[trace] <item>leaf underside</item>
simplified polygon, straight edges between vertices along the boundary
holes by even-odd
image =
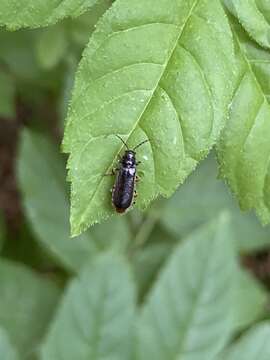
[[[141,181],[138,186],[138,195],[137,206],[143,210],[158,194],[168,197],[206,155],[215,142],[226,120],[227,110],[231,96],[233,72],[233,47],[230,29],[221,5],[215,0],[174,0],[170,1],[160,0],[157,7],[156,0],[142,1],[118,0],[99,22],[85,52],[78,71],[64,138],[64,151],[70,153],[68,165],[72,190],[71,195],[71,223],[73,236],[78,234],[94,223],[102,220],[113,214],[109,192],[114,180],[104,175],[114,167],[118,155],[124,148],[115,134],[121,135],[131,147],[145,139],[150,141],[138,150],[138,160],[142,161],[139,170]]]
[[[34,28],[36,27],[45,26],[53,24],[62,19],[69,16],[76,17],[80,15],[89,8],[93,6],[98,0],[22,0],[18,1],[14,0],[0,0],[0,26],[5,26],[11,30],[28,27]]]

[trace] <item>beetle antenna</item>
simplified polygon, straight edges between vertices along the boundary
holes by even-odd
[[[119,138],[126,147],[129,151],[129,148],[127,144],[119,135],[115,134],[115,136]]]
[[[149,142],[148,138],[147,140],[145,140],[134,147],[133,150],[134,151],[139,147],[147,142]]]

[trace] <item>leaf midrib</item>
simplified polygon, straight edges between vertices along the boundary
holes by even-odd
[[[181,37],[192,14],[194,10],[197,6],[200,1],[201,0],[194,0],[194,2],[188,14],[186,19],[183,24],[179,32],[179,36],[178,36],[172,49],[165,64],[163,65],[164,69],[161,73],[160,77],[157,81],[156,85],[152,91],[152,95],[150,96],[143,109],[141,113],[130,132],[130,133],[127,138],[128,139],[129,139],[139,124],[151,101],[153,97],[154,93],[155,93],[173,55],[175,51]],[[85,214],[88,214],[87,213],[92,201],[96,195],[103,181],[103,178],[97,186],[90,199],[89,200],[89,204],[81,217],[81,219],[79,227],[79,228],[82,226],[80,225],[84,223]],[[111,164],[105,171],[105,173],[108,173],[111,167],[115,162],[119,153],[121,152],[124,146],[125,145],[121,145],[118,151]],[[73,234],[74,235],[77,233]]]

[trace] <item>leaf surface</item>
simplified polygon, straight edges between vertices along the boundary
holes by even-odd
[[[255,209],[262,222],[266,224],[270,222],[270,140],[270,125],[269,121],[270,115],[270,85],[269,81],[270,75],[270,55],[269,51],[264,50],[251,40],[247,36],[238,24],[232,20],[235,38],[238,63],[238,75],[228,121],[222,135],[218,152],[221,169],[221,176],[225,177],[233,192],[239,200],[240,206],[243,210],[250,210]]]
[[[229,10],[239,21],[252,38],[260,45],[269,49],[270,49],[270,4],[268,0],[223,0],[225,4]]]
[[[175,249],[172,256],[157,281],[142,311],[138,329],[139,339],[139,353],[138,359],[173,360],[210,360],[221,350],[228,337],[232,328],[233,275],[235,270],[235,266],[227,216],[223,215],[214,222],[203,227],[195,232]]]
[[[217,179],[218,171],[217,165],[215,159],[211,156],[203,162],[191,176],[187,180],[185,184],[175,193],[173,197],[166,202],[161,219],[162,224],[175,236],[179,238],[187,235],[196,228],[211,220],[219,213],[225,209],[229,210],[232,216],[231,223],[235,246],[242,252],[248,252],[261,250],[269,247],[270,241],[270,226],[263,227],[254,214],[245,214],[240,211],[238,205],[229,192],[227,186],[221,181]]]
[[[239,269],[236,274],[236,281],[234,293],[235,298],[234,307],[234,315],[236,331],[238,331],[248,326],[264,316],[267,311],[269,300],[269,295],[266,289],[250,274],[246,271]]]
[[[0,352],[2,359],[9,360],[18,360],[18,356],[14,348],[10,342],[8,336],[4,330],[5,329],[0,328]]]
[[[26,212],[37,238],[46,249],[67,269],[77,271],[84,262],[88,259],[90,255],[96,253],[96,247],[92,238],[88,234],[76,239],[70,239],[69,232],[69,225],[68,198],[66,189],[64,164],[60,156],[57,152],[57,147],[52,145],[50,141],[42,135],[32,131],[24,130],[22,134],[19,152],[18,171],[20,188],[23,194],[23,199]]]
[[[35,28],[41,26],[45,26],[53,24],[62,19],[69,16],[76,17],[80,15],[95,4],[98,0],[24,0],[17,1],[11,0],[0,0],[0,6],[1,10],[0,15],[0,26],[5,26],[9,29],[13,30],[28,27]]]
[[[70,154],[68,165],[69,175],[72,184],[71,203],[71,222],[73,235],[79,234],[89,226],[113,214],[109,191],[114,180],[105,175],[116,165],[117,154],[122,154],[123,145],[115,135],[120,134],[132,148],[142,140],[149,139],[149,143],[138,149],[137,156],[142,162],[139,168],[139,174],[142,179],[138,187],[139,194],[136,205],[142,209],[159,194],[169,197],[206,154],[215,142],[226,120],[227,109],[231,93],[231,80],[233,76],[233,51],[231,33],[221,5],[215,0],[174,0],[170,1],[162,0],[157,5],[155,0],[143,1],[117,0],[100,20],[81,61],[76,78],[76,82],[65,132],[64,150]]]
[[[88,232],[75,239],[70,239],[69,228],[69,205],[65,177],[65,172],[64,163],[58,152],[57,146],[53,145],[46,136],[29,130],[24,130],[22,134],[19,155],[18,167],[19,183],[23,196],[23,200],[27,216],[38,239],[43,247],[48,250],[61,265],[73,272],[77,272],[84,263],[101,251],[110,250],[121,252],[125,250],[130,237],[129,230],[127,226],[126,219],[120,218],[98,226],[91,229],[91,233]]]
[[[265,322],[254,327],[248,332],[238,341],[231,348],[224,357],[224,360],[253,360],[257,359],[264,360],[268,360],[270,357],[270,344],[269,340],[270,336],[270,322]]]
[[[135,306],[135,295],[128,268],[123,261],[115,258],[101,257],[95,261],[92,265],[87,265],[79,275],[79,277],[73,280],[63,298],[62,304],[60,306],[42,349],[41,360],[57,360],[61,359],[72,360],[84,360],[88,359],[95,360],[102,360],[106,359],[115,360],[128,360],[131,349],[132,326],[134,322]]]
[[[51,318],[60,293],[58,289],[54,284],[31,271],[25,267],[16,263],[1,259],[0,264],[0,326],[6,330],[11,342],[16,346],[20,354],[21,359],[27,358],[35,352],[46,330]]]

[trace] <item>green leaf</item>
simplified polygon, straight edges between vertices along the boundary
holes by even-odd
[[[231,80],[233,76],[233,62],[234,58],[231,33],[223,10],[218,0],[160,0],[157,7],[156,0],[117,0],[100,20],[85,52],[78,71],[64,139],[64,150],[70,154],[68,165],[70,179],[72,183],[71,204],[71,222],[73,235],[79,234],[89,226],[113,214],[109,191],[114,180],[104,175],[114,166],[118,155],[123,149],[123,145],[115,135],[120,134],[131,147],[146,139],[151,141],[138,150],[138,159],[143,161],[140,167],[141,182],[138,186],[139,194],[136,206],[143,210],[158,194],[169,197],[206,154],[215,142],[226,120],[228,103],[231,96]]]
[[[260,47],[250,40],[240,27],[235,22],[234,30],[238,62],[238,75],[228,121],[222,136],[218,153],[221,166],[221,176],[226,178],[234,194],[238,197],[240,205],[243,210],[248,210],[255,209],[262,222],[265,224],[270,222],[270,170],[269,164],[270,152],[270,128],[269,124],[270,112],[269,96],[270,92],[270,84],[268,80],[270,75],[270,53]]]
[[[5,117],[10,118],[14,117],[15,113],[15,103],[14,99],[15,95],[15,89],[14,80],[9,74],[2,72],[0,72],[0,117]]]
[[[262,46],[270,49],[270,5],[268,0],[223,0],[223,1],[231,13],[236,16],[239,21],[252,38],[256,41]]]
[[[270,322],[266,322],[260,324],[253,328],[238,341],[233,345],[224,358],[224,360],[253,360],[257,359],[262,360],[269,360],[270,356],[270,344],[269,340],[270,336]]]
[[[3,247],[4,241],[5,243],[5,238],[6,234],[5,231],[5,227],[3,217],[1,211],[0,214],[0,253]]]
[[[138,330],[139,336],[139,353],[138,359],[173,360],[179,359],[184,360],[210,360],[220,351],[231,332],[233,323],[232,318],[233,284],[235,265],[227,216],[223,215],[211,223],[195,232],[182,244],[178,246],[161,274],[142,311]]]
[[[50,27],[43,30],[38,38],[36,47],[37,55],[38,60],[42,68],[49,70],[56,66],[64,57],[66,53],[68,46],[68,42],[67,35],[63,26],[57,26]]]
[[[26,358],[36,351],[42,336],[46,330],[59,296],[59,291],[53,283],[37,275],[23,266],[12,262],[1,259],[0,264],[0,326],[6,330],[12,343],[16,346],[20,353],[22,359]]]
[[[87,45],[90,35],[94,30],[96,24],[98,20],[111,5],[113,0],[98,0],[93,6],[90,11],[85,13],[81,16],[74,19],[66,19],[66,29],[70,34],[71,39],[78,45],[83,48]]]
[[[1,358],[4,360],[18,360],[18,356],[14,348],[10,342],[8,337],[5,331],[1,328],[0,329],[0,350]]]
[[[123,261],[116,258],[102,257],[83,269],[78,278],[74,279],[67,290],[47,337],[45,343],[42,348],[41,360],[57,360],[62,359],[69,360],[82,360],[86,359],[97,360],[101,359],[122,360],[127,360],[131,351],[130,343],[132,336],[132,329],[134,321],[135,309],[135,298],[134,287],[130,278],[129,269]]]
[[[22,134],[19,152],[18,169],[18,175],[19,183],[23,196],[23,201],[27,216],[38,239],[41,243],[63,266],[69,270],[77,271],[89,258],[89,256],[96,253],[96,246],[93,239],[88,234],[76,239],[69,238],[69,226],[68,199],[66,189],[64,164],[57,150],[45,136],[29,130],[24,130]]]
[[[235,285],[235,293],[234,291],[235,300],[233,310],[234,308],[234,313],[235,325],[237,331],[248,326],[253,323],[257,320],[261,318],[266,312],[267,306],[269,302],[269,296],[266,289],[250,274],[246,271],[239,269],[236,275],[237,279]]]
[[[28,27],[35,28],[35,27],[51,25],[66,17],[76,17],[80,15],[95,4],[98,0],[45,0],[22,0],[18,1],[0,0],[0,6],[1,10],[0,15],[0,26],[5,26],[11,30]]]
[[[164,243],[160,243],[152,244],[139,250],[134,256],[132,260],[133,264],[133,268],[135,277],[139,290],[139,295],[140,299],[144,296],[155,279],[160,268],[172,250],[173,247],[171,243],[165,242],[168,239],[163,238]]]
[[[201,164],[195,173],[193,173],[186,182],[166,204],[161,220],[163,225],[174,235],[178,237],[187,235],[195,228],[211,220],[219,213],[225,209],[228,209],[232,215],[231,224],[235,244],[241,252],[248,252],[269,247],[270,241],[270,227],[262,227],[255,215],[242,213],[223,182],[217,179],[217,165],[212,156]]]

